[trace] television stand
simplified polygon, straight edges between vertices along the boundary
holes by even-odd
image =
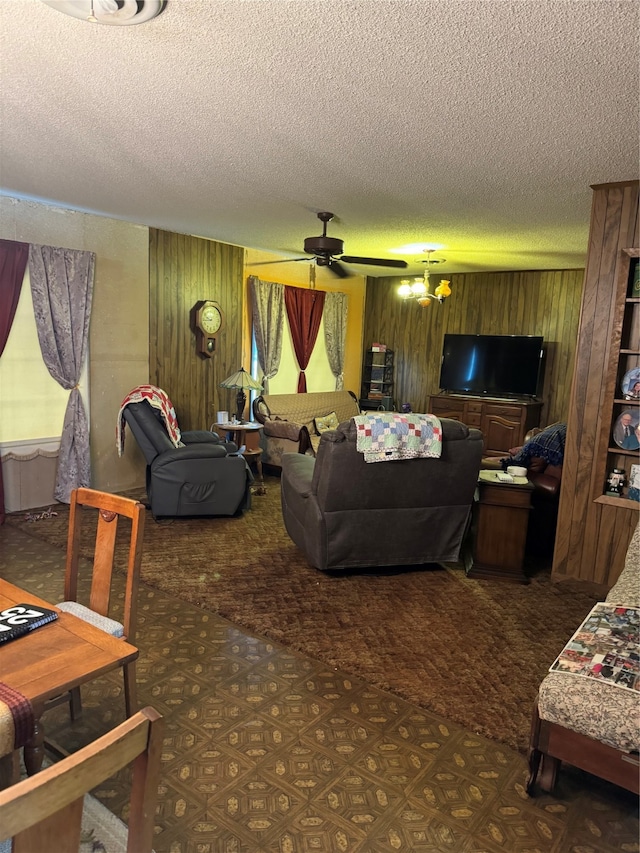
[[[488,456],[505,456],[511,448],[522,445],[529,430],[540,425],[540,420],[543,403],[539,401],[518,401],[451,394],[440,394],[429,397],[429,412],[440,418],[450,418],[481,430],[484,438],[484,454]]]

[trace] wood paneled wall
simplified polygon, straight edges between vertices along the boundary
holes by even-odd
[[[531,334],[544,336],[546,357],[543,391],[542,425],[567,418],[580,308],[584,269],[574,270],[455,274],[450,275],[452,294],[443,304],[434,303],[422,309],[414,300],[404,301],[396,295],[400,277],[370,278],[367,283],[363,347],[367,349],[374,341],[382,342],[395,351],[395,398],[397,405],[409,401],[415,411],[427,412],[428,396],[438,393],[440,366],[444,333],[491,334]]]
[[[214,420],[216,410],[235,410],[235,392],[220,388],[218,383],[241,367],[243,333],[245,289],[243,282],[244,249],[191,236],[150,229],[149,274],[150,282],[149,381],[165,390],[174,404],[181,429],[188,430],[208,428]],[[191,326],[191,311],[195,303],[203,299],[215,300],[220,304],[223,315],[223,326],[217,337],[216,352],[212,358],[203,357],[196,352],[196,338]]]
[[[367,282],[363,339],[363,349],[380,340],[395,351],[395,402],[409,401],[416,411],[426,411],[429,395],[437,393],[444,332],[492,334],[543,334],[545,341],[546,357],[542,423],[566,420],[581,300],[583,270],[496,273],[452,274],[451,279],[452,295],[443,303],[420,308],[414,301],[404,302],[395,293],[401,277],[369,278]],[[182,430],[209,427],[218,409],[233,410],[233,393],[219,387],[219,382],[241,366],[243,343],[249,336],[245,308],[246,288],[243,276],[244,249],[191,236],[150,229],[150,382],[165,389],[174,403]],[[213,299],[221,305],[224,321],[215,356],[209,360],[198,355],[189,317],[193,306],[200,299]]]
[[[554,580],[570,577],[603,585],[608,589],[614,584],[623,568],[628,544],[638,521],[640,505],[628,500],[604,497],[602,493],[607,469],[607,450],[610,440],[624,303],[627,292],[626,276],[621,279],[622,249],[640,246],[640,184],[636,181],[594,186],[582,312],[576,350],[576,365],[569,410],[567,439],[552,576]],[[628,456],[628,464],[636,460]]]

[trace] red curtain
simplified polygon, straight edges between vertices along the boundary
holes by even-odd
[[[286,309],[296,356],[301,369],[299,376],[297,389],[298,393],[305,393],[307,389],[305,371],[314,347],[322,317],[325,299],[325,292],[285,286],[284,292]]]
[[[14,318],[21,290],[23,280],[28,259],[29,244],[0,239],[0,357],[4,350]],[[0,464],[0,524],[4,523],[5,519],[3,482],[2,477],[2,469]]]

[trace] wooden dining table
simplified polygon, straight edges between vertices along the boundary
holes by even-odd
[[[24,759],[27,772],[30,776],[40,769],[44,755],[44,730],[41,719],[47,701],[136,659],[139,653],[137,648],[123,640],[109,635],[69,613],[59,611],[59,618],[11,641],[0,644],[0,681],[22,694],[31,703],[35,721],[33,735],[24,745]],[[56,606],[0,578],[0,610],[18,604],[27,604],[58,610]],[[9,766],[3,758],[4,766],[0,771],[0,787],[13,779],[17,770],[18,763],[15,750]]]

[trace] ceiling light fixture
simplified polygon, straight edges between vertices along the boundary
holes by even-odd
[[[88,22],[119,26],[143,23],[150,20],[160,14],[166,6],[166,0],[41,0],[47,5],[63,13]]]
[[[444,263],[446,259],[432,259],[431,255],[436,250],[431,249],[423,249],[427,254],[427,259],[422,263],[425,263],[425,270],[422,278],[416,278],[412,283],[408,280],[402,280],[398,291],[398,295],[405,300],[411,299],[415,299],[421,307],[425,307],[435,301],[442,303],[444,299],[451,295],[450,281],[442,279],[433,292],[431,291],[430,284],[430,272],[432,266],[440,263]]]

